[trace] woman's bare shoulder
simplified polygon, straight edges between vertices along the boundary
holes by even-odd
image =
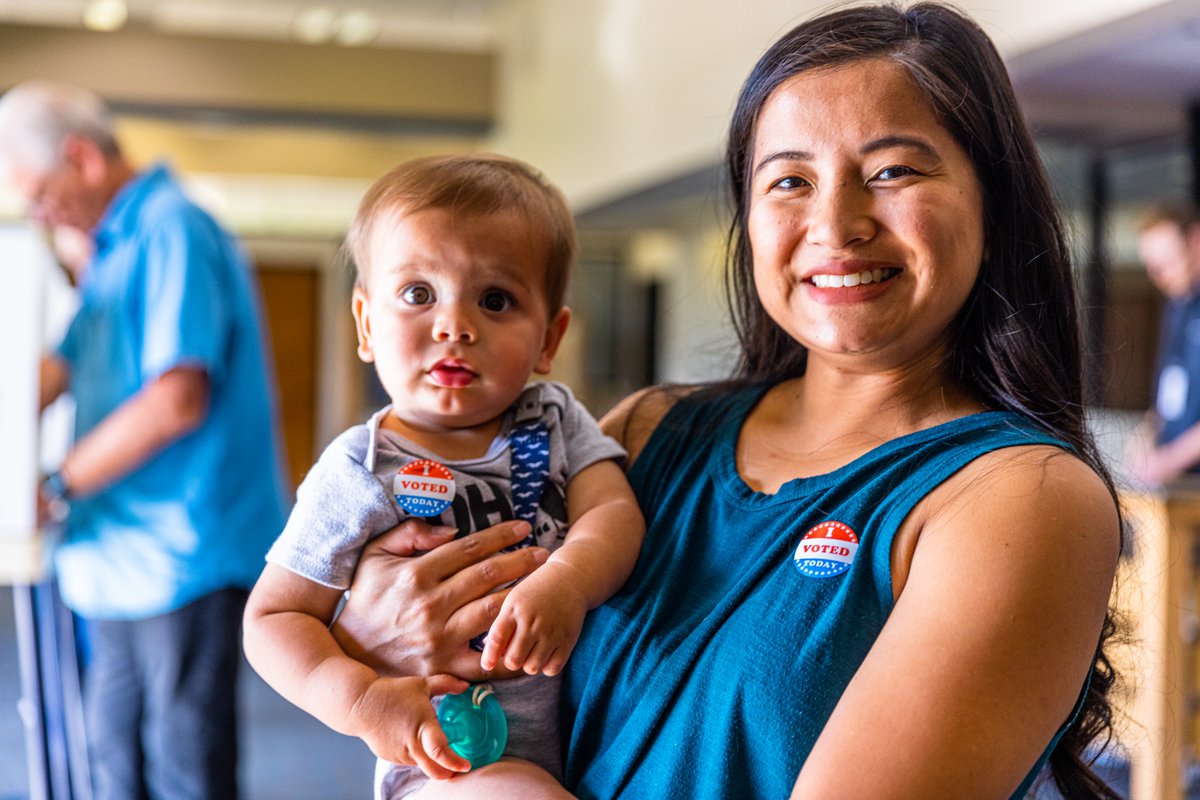
[[[990,453],[976,460],[930,498],[936,500],[921,536],[923,550],[934,536],[949,536],[947,553],[957,550],[964,540],[976,551],[993,548],[997,551],[1015,548],[1033,568],[1043,557],[1048,563],[1066,554],[1095,562],[1103,573],[1113,564],[1119,549],[1119,524],[1116,502],[1108,485],[1092,467],[1072,453],[1046,445],[1009,448]],[[963,529],[972,531],[969,537],[961,536]]]
[[[602,430],[622,444],[628,453],[626,468],[631,466],[659,424],[676,402],[702,387],[698,385],[664,385],[644,388],[626,397],[611,409],[600,421]]]

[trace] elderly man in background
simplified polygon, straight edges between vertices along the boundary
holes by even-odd
[[[70,227],[91,233],[95,249],[79,280],[80,308],[57,352],[42,360],[42,407],[67,390],[77,402],[75,442],[58,471],[42,482],[42,501],[70,508],[54,562],[64,602],[84,620],[91,654],[85,672],[84,698],[90,765],[97,800],[237,798],[236,676],[240,658],[240,619],[247,591],[261,570],[264,553],[285,520],[286,500],[277,443],[274,393],[268,375],[253,276],[231,236],[185,196],[165,165],[138,171],[122,153],[107,106],[89,90],[31,81],[0,97],[0,157],[12,186],[27,201],[30,218],[50,228]]]
[[[1139,225],[1138,254],[1150,279],[1166,298],[1159,352],[1154,408],[1149,412],[1137,444],[1130,449],[1130,470],[1147,483],[1160,484],[1186,473],[1200,471],[1200,218],[1193,208],[1157,206],[1142,214]]]

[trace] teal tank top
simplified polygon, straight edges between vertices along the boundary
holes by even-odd
[[[735,469],[735,445],[744,419],[766,390],[766,386],[683,398],[663,419],[628,475],[647,519],[648,534],[634,573],[619,594],[590,614],[565,674],[563,708],[568,743],[567,786],[583,800],[784,800],[832,710],[885,623],[893,605],[890,565],[891,542],[900,524],[918,501],[973,459],[1000,448],[1036,444],[1068,447],[1012,412],[987,412],[965,417],[885,443],[830,474],[791,480],[771,496],[748,489]],[[1055,736],[1014,797],[1023,797],[1057,741]]]

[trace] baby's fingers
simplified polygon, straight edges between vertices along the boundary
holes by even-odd
[[[532,645],[521,666],[526,674],[532,675],[544,672],[546,666],[557,651],[558,642],[554,639],[543,636],[533,640]]]
[[[504,652],[504,665],[509,669],[515,670],[523,669],[537,643],[537,639],[530,631],[528,625],[519,625],[507,646]]]
[[[469,682],[447,674],[436,674],[425,679],[425,686],[431,698],[436,695],[451,694],[456,694],[467,690],[470,686]]]
[[[571,651],[571,647],[564,647],[560,646],[554,650],[550,656],[541,667],[541,673],[549,677],[557,676],[562,670]]]
[[[489,630],[485,639],[484,648],[481,657],[481,667],[485,670],[496,669],[516,629],[516,624],[511,614],[503,610]]]
[[[447,738],[435,720],[431,723],[422,724],[418,732],[419,745],[413,748],[413,755],[417,766],[429,777],[436,780],[444,780],[471,769],[471,763],[451,749]]]

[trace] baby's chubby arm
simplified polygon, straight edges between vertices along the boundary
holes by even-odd
[[[345,655],[326,627],[343,592],[311,581],[269,562],[250,596],[244,619],[244,649],[251,666],[281,695],[338,732],[363,739],[377,756],[392,762],[417,766],[434,779],[444,779],[469,770],[470,764],[451,749],[429,701],[432,695],[464,691],[469,684],[448,674],[428,677],[383,677],[373,669]]]
[[[523,669],[526,673],[554,675],[561,671],[577,640],[586,613],[616,593],[632,572],[645,532],[645,524],[632,491],[620,466],[615,461],[601,461],[580,471],[567,486],[569,529],[562,546],[550,555],[548,561],[511,590],[487,636],[481,663],[484,669],[492,669],[501,664],[510,669]]]

